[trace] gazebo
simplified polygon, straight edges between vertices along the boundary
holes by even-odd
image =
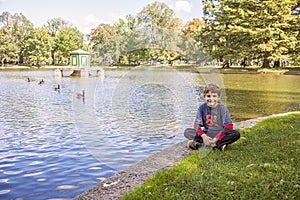
[[[72,74],[70,75],[75,76],[82,76],[87,77],[89,76],[90,60],[90,53],[86,51],[79,49],[71,52],[70,53],[70,62],[71,68],[74,68],[74,70]]]
[[[85,68],[89,68],[90,66],[90,53],[86,51],[80,49],[78,50],[77,50],[70,52],[70,61],[71,67]]]
[[[55,77],[61,78],[62,76],[63,78],[63,71],[70,70],[72,70],[73,71],[71,75],[72,76],[88,77],[92,74],[90,74],[91,70],[96,70],[98,76],[101,77],[102,77],[104,76],[104,72],[103,67],[94,67],[91,69],[90,66],[90,53],[86,51],[79,49],[71,52],[70,53],[70,65],[67,67],[63,67],[55,69],[54,74],[55,72]]]

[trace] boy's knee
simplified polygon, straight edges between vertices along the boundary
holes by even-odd
[[[192,140],[194,139],[196,134],[196,130],[193,128],[187,128],[186,130],[185,128],[184,135],[187,139]]]
[[[240,138],[240,135],[239,131],[235,130],[234,133],[237,140]]]

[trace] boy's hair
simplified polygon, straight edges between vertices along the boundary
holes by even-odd
[[[221,94],[221,91],[219,86],[213,83],[210,83],[206,85],[203,92],[203,96],[204,96],[209,92],[213,93],[217,93],[220,98]]]

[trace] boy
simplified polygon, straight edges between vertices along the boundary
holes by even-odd
[[[240,134],[237,130],[233,130],[233,126],[229,111],[226,106],[219,102],[221,95],[221,90],[215,83],[207,84],[204,90],[203,95],[205,102],[199,106],[194,124],[194,129],[190,128],[186,129],[183,135],[190,140],[188,144],[189,148],[193,149],[197,149],[203,146],[217,148],[222,151],[225,151],[226,147],[230,144],[236,141],[240,138]]]

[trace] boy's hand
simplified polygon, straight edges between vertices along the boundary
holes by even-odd
[[[207,146],[211,146],[211,144],[212,138],[206,135],[207,134],[202,134],[201,136],[203,140],[204,145]]]
[[[218,140],[217,138],[214,138],[210,140],[210,145],[211,147],[215,147]]]

